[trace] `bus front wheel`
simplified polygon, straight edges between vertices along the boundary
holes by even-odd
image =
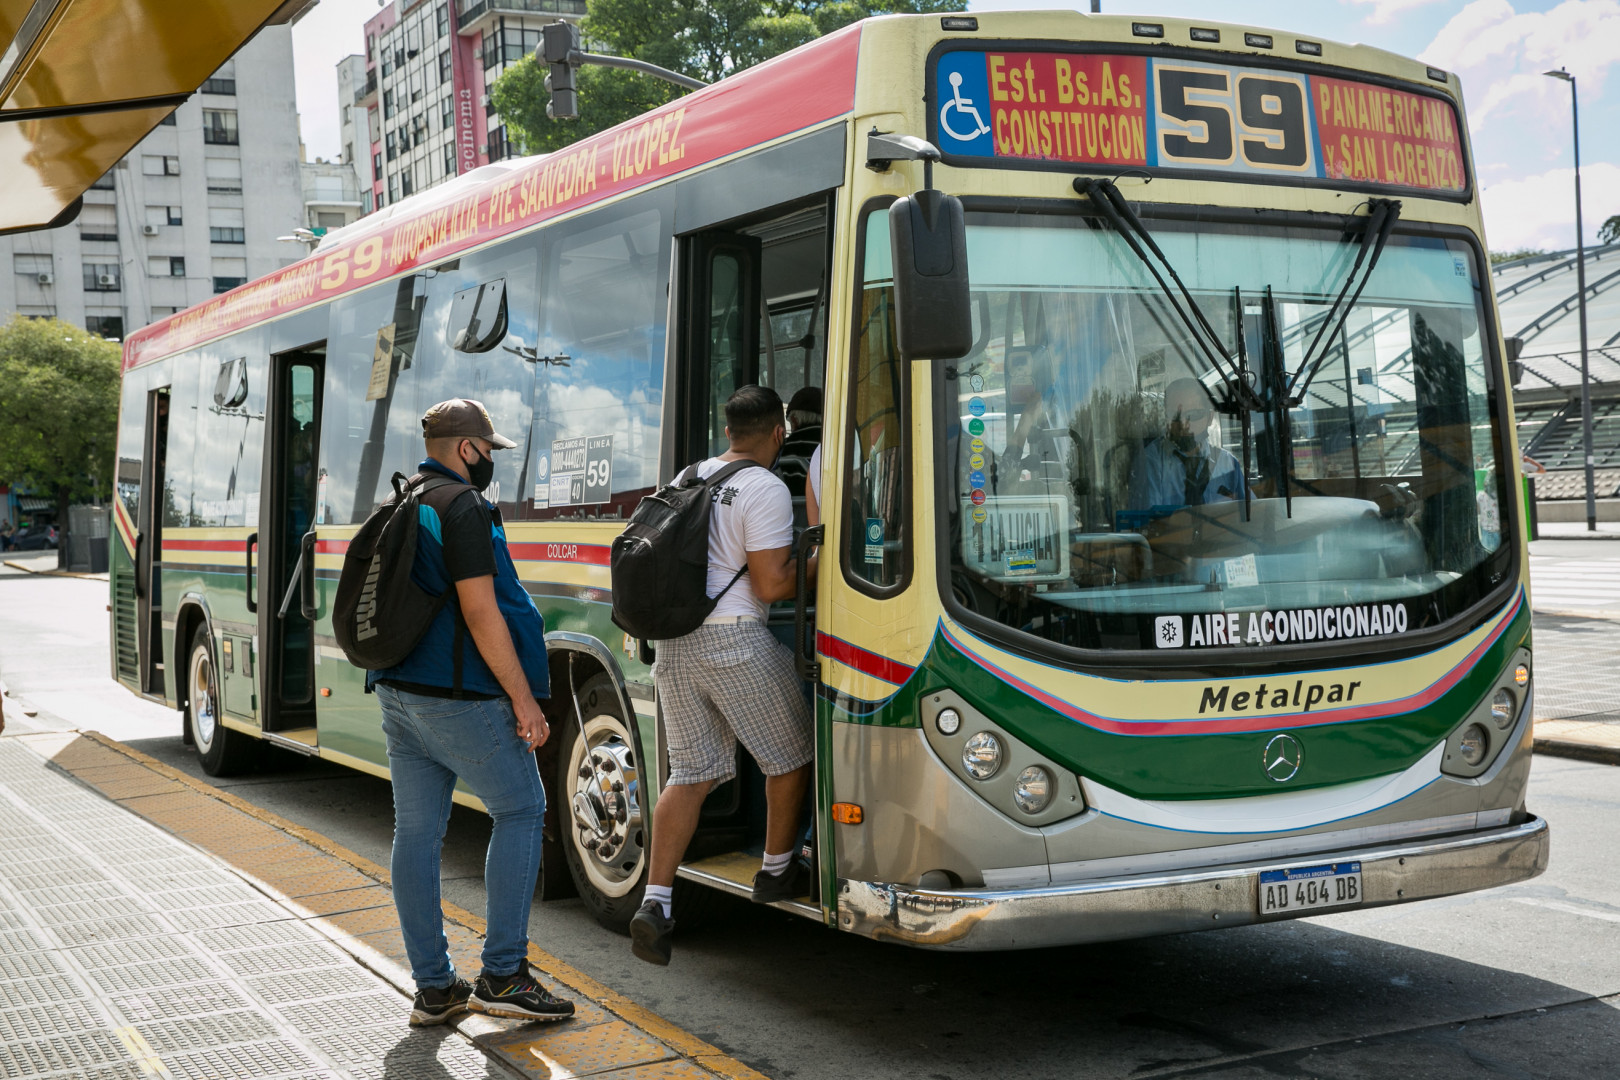
[[[643,814],[643,790],[640,757],[611,678],[603,673],[588,680],[578,689],[579,713],[565,719],[557,760],[557,791],[562,799],[558,817],[568,868],[582,899],[600,924],[623,934],[643,898],[651,836]]]
[[[254,758],[257,747],[251,737],[224,727],[220,705],[219,680],[213,659],[211,634],[205,624],[198,626],[192,638],[189,655],[185,718],[205,772],[211,776],[228,776],[244,770]]]

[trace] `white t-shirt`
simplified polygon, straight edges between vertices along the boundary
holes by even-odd
[[[821,454],[821,448],[819,444],[814,451],[808,465],[808,480],[815,498],[817,506],[821,508],[822,477]]]
[[[706,594],[715,597],[747,563],[746,552],[785,548],[793,544],[793,513],[791,497],[785,483],[766,467],[751,466],[737,471],[715,491],[715,501],[711,512],[709,561]],[[719,601],[710,616],[766,615],[767,605],[756,596],[751,586],[751,576],[745,572]],[[699,477],[707,478],[729,464],[717,457],[702,462],[698,467]]]

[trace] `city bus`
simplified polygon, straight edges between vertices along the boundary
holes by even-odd
[[[814,698],[816,761],[806,845],[812,889],[784,909],[869,938],[936,949],[1010,949],[1217,928],[1434,898],[1524,880],[1546,868],[1548,824],[1527,809],[1534,671],[1525,540],[1507,371],[1457,76],[1389,53],[1238,25],[1048,12],[879,17],[853,25],[550,155],[491,163],[328,234],[305,260],[131,334],[125,346],[111,594],[114,675],[133,691],[184,710],[186,735],[214,775],[248,767],[270,745],[388,776],[378,708],[332,638],[330,606],[346,542],[421,455],[419,416],[445,397],[476,397],[519,448],[496,455],[495,501],[524,584],[547,622],[552,737],[536,757],[548,791],[543,897],[577,894],[604,925],[623,929],[639,902],[666,758],[653,672],[658,643],[632,640],[610,622],[609,547],[640,498],[725,444],[722,403],[740,385],[824,389],[820,521],[801,517],[800,551],[821,550],[818,576],[770,616]],[[761,774],[742,753],[738,777],[712,793],[678,883],[694,897],[748,893],[764,834]]]

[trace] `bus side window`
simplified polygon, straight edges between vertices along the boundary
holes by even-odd
[[[849,458],[843,481],[846,500],[843,552],[846,577],[885,594],[904,586],[908,568],[907,498],[909,483],[905,476],[909,451],[909,380],[894,338],[892,272],[889,260],[887,210],[877,210],[866,217],[864,242],[865,268],[854,354],[850,371]],[[830,483],[823,493],[828,500],[835,489]]]

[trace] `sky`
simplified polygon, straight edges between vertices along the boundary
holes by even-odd
[[[1576,231],[1569,85],[1540,73],[1564,66],[1579,80],[1584,230],[1590,244],[1605,218],[1620,213],[1620,0],[1224,0],[1218,6],[1221,22],[1304,34],[1329,40],[1375,46],[1456,72],[1462,80],[1489,247],[1494,250],[1572,248]],[[307,157],[333,158],[341,151],[335,65],[346,55],[363,51],[363,23],[379,9],[378,0],[322,0],[293,29],[297,96]],[[1209,19],[1211,0],[1102,0],[1104,13]],[[1089,0],[969,0],[969,10],[1089,7]]]

